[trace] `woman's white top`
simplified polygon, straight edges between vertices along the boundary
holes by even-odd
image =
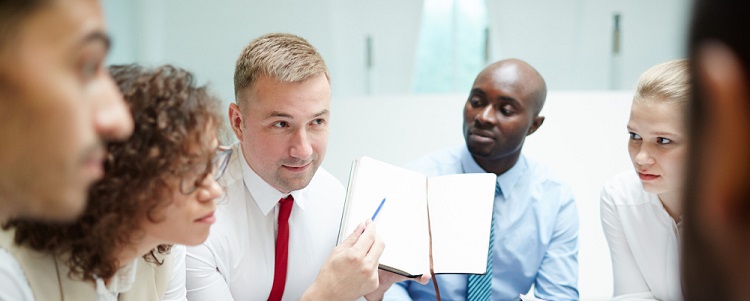
[[[675,223],[663,206],[657,195],[645,191],[635,171],[629,171],[617,175],[604,185],[601,195],[601,223],[610,248],[614,278],[614,300],[662,300],[679,301],[683,299],[680,282],[679,267],[680,241],[680,224]]]

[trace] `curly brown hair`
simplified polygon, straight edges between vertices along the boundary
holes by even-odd
[[[195,166],[205,166],[201,171],[201,179],[210,173],[211,159],[215,153],[215,147],[212,143],[219,135],[223,119],[218,110],[219,101],[208,93],[206,86],[197,87],[192,74],[182,69],[167,65],[150,70],[136,65],[110,66],[110,72],[117,83],[132,111],[135,127],[132,137],[126,141],[108,143],[104,166],[105,174],[102,180],[94,184],[89,193],[89,201],[83,215],[72,224],[43,222],[19,219],[8,222],[4,227],[15,228],[15,243],[56,255],[69,254],[66,264],[71,268],[71,275],[86,280],[98,277],[106,279],[112,277],[121,265],[117,258],[118,251],[135,245],[145,234],[140,224],[146,218],[152,222],[160,222],[158,216],[160,211],[171,203],[173,192],[180,188],[180,179],[195,176]],[[154,253],[167,253],[171,245],[160,245],[144,256],[146,260],[160,264]]]

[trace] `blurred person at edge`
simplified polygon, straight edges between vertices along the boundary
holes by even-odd
[[[685,300],[750,300],[750,261],[747,254],[750,249],[750,164],[750,39],[748,35],[750,31],[750,2],[739,0],[700,0],[695,3],[689,42],[693,96],[690,104],[688,124],[690,136],[688,168],[685,193],[685,219],[683,229],[682,265],[683,289]]]
[[[2,0],[0,7],[0,222],[14,216],[48,220],[69,220],[78,216],[85,206],[86,194],[90,185],[102,176],[103,140],[128,138],[132,130],[133,123],[127,107],[109,75],[103,68],[104,60],[109,50],[110,40],[106,33],[100,5],[97,0]],[[33,300],[32,293],[16,259],[0,246],[0,300]]]

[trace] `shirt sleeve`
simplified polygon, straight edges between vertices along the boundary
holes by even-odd
[[[33,294],[24,274],[15,258],[4,249],[0,248],[0,301],[17,301],[35,301]]]
[[[204,244],[194,247],[189,247],[185,256],[186,268],[186,276],[187,296],[190,301],[210,301],[221,300],[234,301],[229,286],[218,267],[216,257],[210,249]]]
[[[579,225],[578,212],[572,192],[564,185],[560,193],[561,205],[555,223],[551,240],[540,265],[535,283],[535,294],[540,298],[547,300],[579,300],[579,295],[577,287],[578,275],[578,239]]]
[[[630,300],[633,298],[641,300],[655,300],[639,269],[629,246],[623,230],[623,225],[618,216],[613,197],[606,185],[601,194],[600,211],[602,227],[609,246],[612,264],[614,283],[614,296],[616,300]]]
[[[172,271],[171,271],[165,294],[162,300],[165,301],[186,301],[186,281],[185,258],[185,253],[186,251],[185,246],[179,245],[174,245],[171,249],[170,255],[172,258]]]

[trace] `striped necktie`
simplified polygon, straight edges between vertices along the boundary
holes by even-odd
[[[468,301],[487,301],[491,300],[492,290],[492,258],[494,243],[494,226],[495,222],[494,211],[494,205],[493,210],[491,226],[490,237],[487,261],[487,270],[485,274],[481,275],[469,275],[468,279],[467,298]],[[501,191],[498,183],[496,183],[496,191],[495,196],[499,195]]]

